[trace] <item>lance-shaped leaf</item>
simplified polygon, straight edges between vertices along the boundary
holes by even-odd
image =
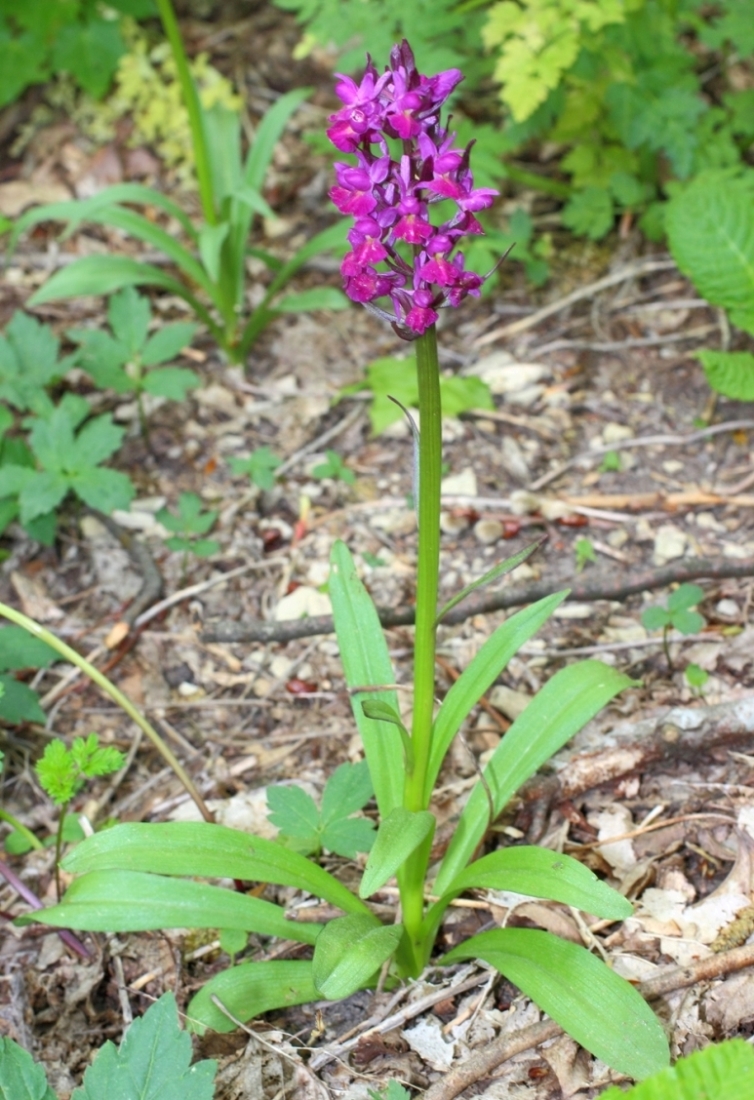
[[[354,691],[359,687],[373,688],[395,683],[395,679],[384,634],[373,602],[357,575],[351,554],[343,542],[337,541],[332,549],[329,588],[336,631],[347,684],[352,693],[352,709],[362,739],[380,813],[385,818],[403,799],[403,751],[400,733],[393,723],[368,718],[363,709],[363,702],[377,698],[398,713],[397,694],[388,688],[378,693]]]
[[[561,669],[541,689],[509,729],[484,770],[488,790],[477,783],[462,813],[434,886],[435,892],[442,895],[469,860],[489,824],[488,791],[492,799],[494,815],[498,814],[521,785],[620,691],[633,684],[633,680],[598,661],[589,660]]]
[[[622,920],[632,915],[633,907],[630,901],[610,887],[579,861],[567,855],[532,846],[502,848],[472,863],[459,873],[450,884],[444,897],[455,896],[468,889],[506,890],[539,898],[545,898],[564,903],[605,919]]]
[[[312,976],[319,995],[331,1000],[345,998],[369,982],[383,964],[394,952],[403,933],[402,925],[381,925],[374,916],[355,914],[330,921],[321,932],[316,945],[312,962]]]
[[[637,1079],[642,1079],[667,1066],[669,1061],[668,1045],[662,1027],[647,1003],[631,985],[583,948],[544,931],[512,928],[481,933],[453,949],[442,960],[448,964],[471,958],[481,959],[498,970],[514,983],[581,1045],[612,1068]]]
[[[369,913],[367,906],[332,875],[299,854],[269,840],[216,824],[203,822],[166,822],[162,823],[125,823],[95,834],[74,848],[61,864],[66,871],[77,873],[105,870],[128,870],[167,875],[181,875],[259,881],[302,889],[348,912]]]
[[[569,593],[565,591],[544,598],[516,613],[499,627],[485,643],[448,692],[435,718],[425,793],[426,799],[430,798],[445,755],[453,739],[471,710],[520,648],[545,622]]]
[[[390,723],[395,726],[399,733],[403,747],[405,767],[407,774],[412,774],[414,767],[414,756],[411,738],[397,711],[389,704],[377,698],[367,698],[362,703],[362,711],[367,718]]]
[[[247,1021],[265,1012],[317,1000],[319,995],[312,979],[312,961],[281,960],[243,963],[221,973],[209,980],[189,1003],[187,1010],[187,1023],[192,1030],[203,1033],[207,1027],[222,1034],[235,1030],[237,1025],[213,1002],[216,997],[229,1011],[236,1020]]]
[[[435,823],[434,815],[427,811],[412,812],[402,807],[397,807],[380,824],[375,842],[369,855],[359,890],[360,897],[368,898],[384,885],[399,869],[415,849],[434,831]]]
[[[537,542],[523,549],[516,554],[496,565],[481,577],[467,585],[462,589],[444,605],[438,614],[436,622],[440,623],[450,610],[455,607],[472,593],[489,585],[500,577],[510,572],[534,553],[543,543],[546,539],[542,538]]]
[[[321,930],[319,925],[288,921],[280,907],[266,901],[207,884],[132,871],[96,871],[85,875],[73,882],[58,905],[17,918],[20,924],[39,922],[57,927],[67,927],[90,931],[124,932],[172,928],[214,928],[245,930],[311,944],[315,942]]]

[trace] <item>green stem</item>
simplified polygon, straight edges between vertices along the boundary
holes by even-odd
[[[34,849],[43,850],[44,846],[34,833],[24,825],[12,814],[0,808],[0,820],[4,821],[11,825],[15,831],[19,833]]]
[[[201,203],[204,217],[208,224],[213,225],[217,224],[217,214],[215,206],[210,164],[204,129],[201,107],[195,83],[191,74],[177,20],[170,0],[156,0],[158,10],[166,36],[171,48],[184,101],[188,114]]]
[[[416,342],[420,422],[418,508],[418,568],[414,652],[414,701],[412,726],[413,770],[405,779],[404,807],[414,812],[426,809],[425,784],[430,755],[434,711],[436,622],[439,578],[441,464],[442,460],[441,409],[436,331],[433,325]],[[402,953],[404,963],[413,974],[418,974],[426,963],[426,946],[421,935],[424,905],[423,894],[431,842],[426,842],[407,861],[400,877],[401,899],[406,937]]]
[[[171,768],[194,801],[205,820],[209,822],[214,821],[214,816],[208,808],[191,778],[164,741],[157,732],[125,695],[94,666],[74,650],[49,631],[28,617],[0,602],[0,616],[20,626],[55,650],[66,660],[80,669],[132,719],[152,742],[162,757]]]
[[[56,899],[59,904],[62,896],[62,890],[60,874],[60,863],[62,858],[63,838],[63,827],[69,804],[69,802],[65,802],[61,807],[60,814],[56,836],[55,857],[55,865],[54,869],[56,889]]]

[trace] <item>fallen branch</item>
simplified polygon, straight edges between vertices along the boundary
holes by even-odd
[[[501,1064],[515,1055],[535,1047],[563,1033],[563,1029],[552,1021],[547,1020],[523,1029],[515,1035],[503,1035],[482,1049],[471,1054],[467,1060],[447,1073],[424,1093],[423,1100],[454,1100],[463,1090],[488,1076]],[[709,981],[754,965],[754,945],[746,945],[703,959],[685,967],[670,967],[638,985],[639,992],[648,999],[705,981]]]
[[[666,587],[670,584],[705,579],[723,579],[754,576],[754,560],[688,558],[656,569],[649,569],[618,578],[612,573],[608,575],[595,572],[571,579],[568,600],[582,602],[601,600],[621,601],[632,595]],[[228,643],[242,642],[285,643],[295,639],[334,632],[332,616],[313,616],[305,619],[280,622],[234,622],[220,621],[202,632],[202,641]],[[456,624],[478,614],[484,614],[532,603],[562,589],[566,584],[541,581],[528,585],[518,585],[496,592],[480,591],[473,594],[445,617],[444,624]],[[401,609],[377,608],[380,621],[385,628],[413,625],[415,612],[413,606]]]

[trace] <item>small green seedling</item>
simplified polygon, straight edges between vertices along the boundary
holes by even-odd
[[[195,323],[181,322],[165,325],[149,335],[152,318],[149,300],[138,293],[133,286],[128,286],[109,298],[107,314],[111,332],[96,328],[70,328],[66,335],[80,347],[76,355],[77,365],[84,369],[99,387],[114,390],[119,394],[133,394],[137,399],[142,430],[147,430],[142,395],[148,394],[177,401],[183,400],[189,390],[200,385],[200,377],[191,369],[162,365],[176,358],[183,348],[190,345],[198,327]]]
[[[703,688],[709,678],[709,673],[694,662],[687,664],[684,675],[689,685],[696,693],[701,694]]]
[[[116,425],[108,413],[90,419],[90,406],[82,397],[67,393],[48,415],[27,419],[29,458],[17,453],[15,461],[4,462],[2,468],[3,491],[12,500],[22,525],[42,541],[51,544],[54,538],[56,522],[55,511],[70,492],[85,504],[108,514],[117,509],[127,509],[135,491],[130,479],[121,472],[101,467],[119,447],[125,430]]]
[[[353,860],[359,852],[370,852],[375,836],[374,823],[366,818],[351,816],[364,807],[373,795],[373,791],[367,761],[354,764],[346,763],[337,768],[325,785],[320,809],[308,793],[298,786],[271,786],[268,790],[269,821],[280,830],[279,841],[303,855],[319,855],[323,849]]]
[[[313,476],[319,479],[329,478],[350,485],[354,485],[356,478],[354,472],[347,467],[341,456],[334,451],[329,449],[325,451],[326,461],[318,465],[311,471]]]
[[[125,758],[121,751],[111,746],[101,746],[96,732],[85,737],[76,737],[70,749],[60,740],[49,742],[35,768],[36,773],[43,788],[53,802],[61,807],[56,840],[56,881],[59,898],[61,893],[58,867],[65,837],[64,828],[68,807],[72,799],[90,778],[107,775],[117,770],[123,765]]]
[[[192,553],[199,557],[208,557],[220,550],[220,545],[216,540],[196,537],[206,534],[216,522],[218,512],[213,510],[203,511],[202,499],[196,494],[185,492],[180,495],[177,514],[171,512],[166,508],[159,509],[154,518],[174,535],[166,540],[166,546],[171,550],[184,552],[184,565],[187,553]]]
[[[576,572],[581,572],[588,562],[596,563],[597,559],[596,553],[593,545],[590,539],[586,538],[578,538],[574,547]]]
[[[671,629],[675,629],[685,636],[699,632],[705,625],[706,621],[698,611],[691,610],[704,599],[704,591],[700,586],[688,583],[682,584],[669,596],[666,607],[652,606],[645,609],[641,616],[642,625],[648,630],[663,630],[663,646],[669,670],[673,670],[669,649],[668,640]]]
[[[192,1048],[190,1037],[181,1030],[175,998],[172,993],[166,993],[128,1027],[119,1048],[109,1041],[102,1046],[85,1073],[82,1086],[74,1090],[70,1100],[98,1100],[113,1095],[113,1081],[122,1082],[121,1096],[130,1100],[141,1100],[159,1096],[161,1100],[213,1100],[216,1065],[215,1061],[205,1060],[191,1066]],[[25,1050],[11,1039],[0,1037],[0,1095],[7,1100],[57,1100],[56,1095],[48,1085],[43,1067]]]
[[[275,479],[275,470],[281,465],[281,461],[268,446],[263,446],[256,449],[249,455],[243,458],[238,457],[230,458],[229,462],[232,472],[238,475],[247,474],[252,482],[261,490],[268,491],[274,487]]]
[[[599,472],[620,472],[622,468],[622,461],[620,452],[612,450],[605,453],[599,467]]]

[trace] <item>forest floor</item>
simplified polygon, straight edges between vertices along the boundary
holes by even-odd
[[[754,987],[746,974],[727,973],[726,952],[746,941],[752,916],[754,669],[753,665],[754,491],[751,408],[712,397],[694,351],[728,339],[724,323],[681,276],[667,255],[632,233],[604,248],[564,242],[547,287],[534,293],[513,261],[490,296],[443,317],[439,335],[445,372],[480,375],[490,386],[496,407],[444,422],[443,598],[541,535],[541,549],[499,587],[499,608],[440,629],[437,691],[441,695],[515,603],[567,587],[572,596],[510,663],[449,754],[435,803],[439,855],[478,769],[531,696],[559,667],[596,656],[637,681],[567,746],[497,823],[494,837],[527,838],[582,858],[637,903],[633,919],[591,930],[566,907],[483,894],[454,909],[443,934],[451,943],[492,921],[545,928],[580,943],[595,941],[620,973],[640,982],[672,967],[707,963],[697,982],[665,993],[654,1005],[667,1023],[676,1056],[732,1034],[751,1035]],[[286,623],[329,611],[324,586],[332,542],[344,538],[377,605],[398,609],[412,606],[416,549],[411,440],[403,422],[373,437],[365,392],[339,397],[378,357],[411,354],[391,330],[355,307],[347,312],[281,318],[254,345],[245,370],[226,366],[208,341],[196,343],[190,364],[203,378],[187,402],[155,407],[145,441],[131,409],[109,396],[98,399],[130,428],[117,462],[139,488],[127,522],[150,550],[168,603],[148,606],[120,642],[111,634],[144,584],[144,573],[114,535],[91,517],[67,517],[53,549],[39,548],[14,527],[0,571],[0,599],[41,620],[96,662],[168,738],[219,820],[268,835],[267,786],[293,780],[317,795],[336,766],[361,755],[333,634],[254,641],[248,623]],[[396,995],[361,993],[342,1003],[309,1005],[254,1021],[255,1039],[242,1031],[197,1040],[198,1053],[220,1059],[217,1099],[296,1096],[361,1098],[393,1077],[416,1088],[441,1087],[464,1060],[541,1019],[541,1012],[509,983],[479,967],[429,974]],[[43,1061],[57,1095],[67,1098],[102,1041],[120,1038],[129,1009],[138,1016],[164,990],[174,990],[182,1007],[207,978],[230,963],[215,939],[177,932],[85,937],[91,960],[74,959],[53,931],[5,926],[0,1027]],[[54,813],[29,768],[50,736],[90,732],[132,754],[126,775],[88,787],[76,809],[122,822],[185,819],[195,811],[179,782],[121,712],[62,665],[35,678],[49,716],[47,727],[6,728],[3,805],[36,831],[54,831]],[[265,12],[223,29],[187,22],[183,30],[192,46],[208,43],[216,66],[243,79],[252,111],[293,86],[315,84],[311,104],[292,123],[275,157],[270,199],[282,215],[272,246],[285,252],[331,221],[326,163],[303,142],[299,128],[333,109],[330,73],[313,61],[290,63],[297,32],[286,16]],[[68,120],[57,118],[35,134],[19,159],[7,152],[16,133],[5,128],[0,208],[20,182],[32,198],[81,194],[159,165],[147,150],[138,158],[117,140],[96,151]],[[617,1077],[562,1035],[483,1071],[470,1091],[488,1097],[591,1097]],[[62,244],[48,225],[21,243],[0,287],[2,325],[64,256],[108,249],[135,255],[133,243],[107,230],[86,228]],[[166,550],[154,512],[186,490],[217,511],[218,553],[205,561]],[[643,628],[641,610],[665,602],[675,580],[702,584],[704,629],[690,637],[671,635],[668,665],[660,634]],[[263,492],[231,473],[228,460],[266,445],[286,463],[274,489]],[[102,299],[79,299],[40,307],[34,313],[60,331],[102,315]],[[49,850],[11,860],[17,872],[48,905],[56,896]],[[410,684],[411,628],[395,627],[387,634],[399,684]],[[354,484],[311,476],[329,448],[357,475]],[[301,285],[340,284],[335,263],[303,274]],[[684,673],[690,663],[708,673],[704,686],[693,688]],[[349,882],[358,868],[328,856],[328,865]],[[301,901],[291,891],[268,889],[266,896],[294,907]],[[3,889],[3,915],[22,911],[10,888]],[[159,309],[167,318],[182,316],[177,301],[162,297]],[[247,957],[265,957],[270,944],[254,941]]]

